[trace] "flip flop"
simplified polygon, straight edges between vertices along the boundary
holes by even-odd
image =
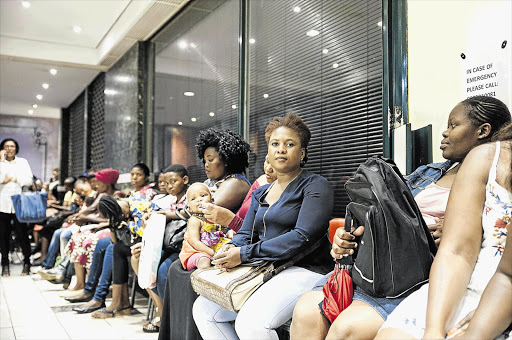
[[[111,311],[107,311],[105,307],[100,310],[98,310],[94,311],[91,315],[92,318],[100,319],[113,318],[117,316],[118,315],[120,316],[131,315],[131,306],[130,306],[117,310]]]
[[[143,326],[143,332],[148,333],[158,333],[160,328],[156,323],[157,323],[160,321],[160,317],[155,317],[151,322],[144,325]]]

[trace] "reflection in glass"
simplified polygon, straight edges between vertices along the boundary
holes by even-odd
[[[169,165],[179,163],[188,168],[192,182],[205,179],[203,166],[198,159],[195,149],[196,136],[201,129],[212,127],[237,131],[237,119],[238,111],[231,108],[238,103],[238,82],[239,72],[238,53],[239,0],[198,0],[189,5],[181,15],[170,23],[154,40],[156,49],[156,58],[154,138],[154,169],[160,169]]]

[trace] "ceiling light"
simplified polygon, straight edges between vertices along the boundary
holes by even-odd
[[[337,63],[335,63],[331,66],[334,68],[338,68],[339,66],[339,64]]]
[[[190,43],[189,47],[190,46],[191,48],[195,48],[198,46],[194,43]]]
[[[180,41],[178,44],[178,45],[181,49],[185,49],[187,46],[187,45],[186,41]]]
[[[43,98],[43,96],[39,94],[37,96],[36,94],[36,98],[39,100],[42,100]]]
[[[234,103],[231,107],[233,108],[231,109],[237,109],[237,105],[235,104]]]
[[[47,83],[43,83],[42,86],[44,89],[48,89],[49,88],[49,84]]]
[[[173,97],[171,96],[168,98],[171,100],[173,100]]]
[[[329,52],[328,49],[323,49],[322,52],[323,54],[327,54]]]
[[[82,29],[81,27],[75,25],[74,27],[73,25],[73,31],[76,33],[80,33]]]
[[[130,76],[118,76],[114,78],[117,80],[117,81],[125,83],[130,82],[131,78]]]
[[[32,106],[34,109],[38,107],[38,105],[37,104],[33,104]]]
[[[214,117],[215,115],[215,113],[214,112],[210,112],[209,115],[209,116]]]
[[[269,95],[265,93],[264,95],[263,93],[263,98],[268,98],[269,96]]]
[[[198,120],[194,117],[192,117],[191,120],[192,122],[196,122]]]
[[[312,37],[317,36],[320,32],[316,30],[309,30],[306,34],[307,36]]]
[[[29,1],[22,1],[21,3],[24,8],[29,8],[31,5]]]
[[[183,125],[183,122],[179,121],[178,124],[178,125],[182,126],[180,125]]]
[[[116,95],[118,92],[115,90],[109,89],[105,89],[104,92],[104,94],[109,95]]]
[[[382,21],[380,21],[376,24],[380,27],[382,27]]]
[[[195,95],[195,93],[190,91],[188,91],[184,92],[184,95],[187,96],[191,97]]]
[[[32,115],[34,111],[35,110],[30,109],[29,108],[28,113]]]
[[[301,10],[301,8],[297,6],[296,5],[293,9],[293,10],[295,13],[299,13]]]
[[[250,44],[254,44],[255,43],[255,39],[254,38],[250,38],[249,41]]]
[[[56,75],[57,74],[57,70],[55,69],[50,69],[50,73],[53,75]]]

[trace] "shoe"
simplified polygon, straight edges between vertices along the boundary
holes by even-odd
[[[118,310],[111,311],[107,311],[105,307],[100,310],[98,310],[91,314],[91,317],[94,318],[98,319],[113,318],[117,316],[117,315],[122,316],[131,315],[131,306],[127,306],[129,307],[125,307]]]
[[[3,266],[2,267],[2,277],[8,277],[10,276],[10,272],[9,265],[5,265]]]
[[[75,308],[71,309],[79,314],[83,314],[90,313],[97,311],[97,310],[105,308],[105,303],[102,303],[100,306],[96,307],[85,308],[79,307],[73,307]]]
[[[27,263],[23,265],[23,269],[21,273],[21,276],[27,276],[31,274],[30,269],[30,264]]]
[[[50,281],[54,280],[57,283],[61,283],[64,279],[66,271],[66,268],[69,262],[69,258],[65,258],[57,267],[52,268],[48,270],[44,270],[39,273],[43,279]]]
[[[78,296],[74,296],[65,298],[66,301],[73,303],[84,302],[88,302],[91,300],[92,300],[93,295],[91,294],[83,293]]]
[[[160,323],[160,317],[157,317],[150,322],[144,325],[143,326],[143,332],[148,333],[158,333],[160,328],[157,324],[159,321]]]

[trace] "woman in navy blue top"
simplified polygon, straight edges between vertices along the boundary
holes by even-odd
[[[299,116],[290,113],[283,117],[277,117],[266,127],[265,136],[268,146],[269,161],[277,176],[277,180],[254,191],[252,195],[252,202],[241,229],[223,250],[214,256],[213,264],[225,268],[232,268],[243,263],[249,263],[260,260],[288,260],[311,249],[320,240],[325,237],[325,242],[314,251],[261,286],[246,302],[238,314],[231,312],[201,296],[196,300],[193,310],[194,319],[203,339],[277,339],[276,329],[291,318],[295,303],[302,294],[312,288],[315,282],[331,269],[333,263],[329,259],[329,247],[326,235],[333,206],[333,191],[325,178],[302,169],[307,160],[307,148],[310,137],[309,129]],[[235,321],[235,327],[232,326],[231,321]]]

